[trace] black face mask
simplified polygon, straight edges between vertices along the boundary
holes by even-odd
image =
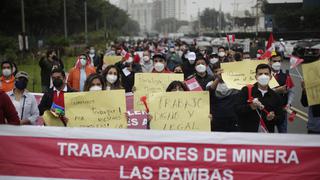
[[[15,87],[20,90],[22,90],[26,89],[27,85],[27,81],[23,80],[19,80],[15,82]]]
[[[63,85],[63,80],[61,79],[54,79],[53,82],[54,87],[58,89],[62,87],[61,86]]]

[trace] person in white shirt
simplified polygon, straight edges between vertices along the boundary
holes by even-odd
[[[36,124],[36,121],[39,115],[39,112],[37,103],[35,98],[32,94],[28,92],[27,87],[29,77],[27,73],[23,71],[21,71],[16,74],[15,79],[15,86],[13,90],[8,92],[7,93],[11,100],[18,114],[18,116],[20,120],[20,124],[25,125],[27,125],[32,124],[32,125]]]

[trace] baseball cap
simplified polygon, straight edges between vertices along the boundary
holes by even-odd
[[[23,77],[27,79],[28,80],[29,80],[29,76],[27,72],[24,71],[20,71],[16,74],[15,78],[17,79]]]

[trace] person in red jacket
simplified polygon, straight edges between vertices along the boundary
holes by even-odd
[[[0,102],[0,124],[5,124],[20,125],[20,122],[17,111],[16,110],[9,97],[4,91],[0,90],[0,97],[1,101]]]

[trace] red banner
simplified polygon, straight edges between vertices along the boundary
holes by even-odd
[[[131,130],[76,128],[46,127],[38,127],[30,126],[18,127],[6,126],[0,126],[0,178],[10,179],[14,176],[27,177],[95,179],[227,179],[320,179],[320,153],[320,145],[318,136],[308,135],[285,135],[263,134],[229,133],[208,133],[165,131]]]

